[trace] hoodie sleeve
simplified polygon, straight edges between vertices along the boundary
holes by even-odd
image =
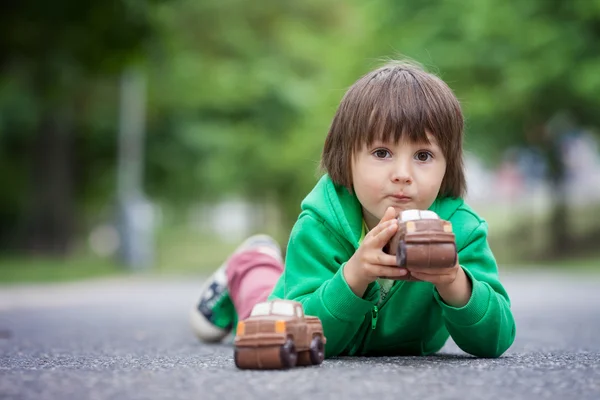
[[[469,302],[461,308],[450,307],[442,299],[434,288],[434,295],[442,310],[446,326],[455,343],[464,351],[472,355],[480,357],[499,357],[511,346],[514,340],[516,331],[515,322],[510,307],[510,301],[506,291],[499,280],[496,262],[487,241],[487,224],[481,220],[478,225],[471,233],[459,253],[459,262],[472,283],[472,293]]]
[[[284,272],[275,287],[271,297],[301,301],[306,314],[320,317],[327,341],[326,356],[340,355],[351,343],[366,315],[371,312],[378,295],[376,290],[367,291],[364,298],[357,297],[349,287],[343,276],[343,269],[353,250],[350,244],[342,245],[338,237],[321,222],[307,214],[300,217],[293,228],[288,245]]]

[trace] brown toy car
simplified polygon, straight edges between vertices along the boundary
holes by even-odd
[[[405,210],[398,216],[399,227],[396,234],[384,249],[388,253],[396,256],[398,266],[410,269],[412,267],[427,268],[454,267],[457,261],[457,253],[454,235],[450,221],[441,220],[435,212],[427,210]],[[418,280],[411,276],[410,272],[400,280]]]
[[[234,342],[234,361],[236,366],[241,369],[282,369],[291,368],[297,365],[317,365],[322,363],[324,359],[324,352],[326,340],[320,319],[313,316],[305,316],[301,302],[286,300],[274,300],[256,304],[248,318],[238,323],[236,335]]]

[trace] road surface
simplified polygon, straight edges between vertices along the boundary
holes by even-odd
[[[0,287],[0,399],[192,399],[196,400],[255,399],[468,399],[600,399],[600,275],[591,276],[533,272],[506,273],[501,276],[510,295],[517,324],[517,338],[512,348],[500,359],[475,359],[464,354],[450,341],[438,356],[426,357],[343,358],[326,360],[320,367],[298,368],[287,371],[237,371],[233,365],[231,344],[207,345],[197,342],[188,327],[187,312],[197,295],[200,279],[155,279],[136,277],[78,283],[35,286]]]

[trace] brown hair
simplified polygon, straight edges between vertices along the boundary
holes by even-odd
[[[450,88],[438,77],[425,71],[419,66],[413,63],[394,61],[365,75],[351,86],[344,96],[334,117],[324,145],[320,167],[331,177],[333,183],[352,188],[352,158],[355,152],[377,140],[388,141],[392,139],[397,143],[406,134],[411,141],[429,143],[426,132],[431,133],[436,139],[446,159],[446,169],[439,195],[443,197],[462,197],[466,190],[463,162],[462,143],[464,124],[460,103]]]

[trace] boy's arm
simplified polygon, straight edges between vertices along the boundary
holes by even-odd
[[[459,252],[459,262],[472,284],[471,297],[466,305],[459,308],[451,307],[443,301],[438,292],[434,289],[434,296],[441,306],[446,326],[455,343],[464,351],[477,357],[499,357],[511,346],[514,340],[516,331],[514,319],[510,307],[510,301],[507,293],[499,280],[496,262],[487,241],[487,226],[486,222],[480,222],[467,240],[465,245]]]
[[[292,231],[288,245],[285,269],[274,289],[271,297],[290,299],[302,302],[305,314],[320,317],[327,340],[326,357],[341,354],[348,346],[357,332],[367,313],[371,311],[377,299],[378,294],[376,290],[368,290],[363,298],[356,297],[346,282],[343,275],[343,267],[352,254],[352,246],[348,243],[346,247],[340,243],[337,237],[321,222],[309,215],[300,216]]]

